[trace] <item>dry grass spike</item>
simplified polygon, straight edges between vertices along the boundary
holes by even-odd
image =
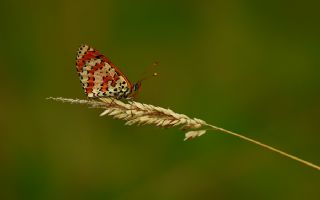
[[[133,101],[123,102],[113,98],[100,98],[96,100],[88,100],[70,99],[58,97],[58,98],[49,97],[48,99],[75,104],[86,104],[92,107],[104,109],[100,116],[108,115],[114,118],[126,121],[125,125],[153,125],[157,127],[162,127],[166,128],[175,127],[180,127],[185,133],[185,140],[201,136],[206,133],[207,130],[216,130],[229,135],[235,136],[243,140],[250,142],[291,159],[318,170],[320,170],[320,166],[307,161],[270,146],[237,133],[228,130],[209,124],[204,121],[200,119],[195,118],[191,118],[183,114],[176,113],[170,109],[168,109],[148,104],[141,103]]]

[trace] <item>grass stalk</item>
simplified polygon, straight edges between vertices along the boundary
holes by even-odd
[[[248,142],[252,143],[276,153],[298,162],[304,165],[320,171],[320,166],[317,165],[295,156],[263,143],[245,136],[213,125],[209,124],[203,120],[196,118],[191,118],[183,114],[176,113],[172,110],[148,104],[145,104],[133,101],[123,102],[115,99],[107,98],[102,98],[95,100],[88,100],[70,99],[58,97],[58,98],[49,97],[48,99],[75,104],[85,104],[95,108],[101,108],[105,110],[99,115],[101,116],[108,115],[114,118],[126,121],[125,125],[153,125],[157,127],[163,127],[167,128],[174,127],[180,127],[185,133],[185,140],[201,136],[206,133],[207,130],[214,130],[237,137]]]

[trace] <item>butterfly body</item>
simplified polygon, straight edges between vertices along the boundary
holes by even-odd
[[[81,45],[78,51],[76,61],[76,66],[80,79],[83,88],[88,97],[96,98],[103,97],[111,97],[119,99],[124,98],[131,98],[134,94],[140,87],[140,83],[132,84],[120,70],[106,57],[96,50],[87,45]]]

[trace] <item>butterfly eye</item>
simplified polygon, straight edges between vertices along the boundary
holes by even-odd
[[[135,91],[137,91],[137,84],[134,84],[133,89]]]
[[[138,83],[134,84],[133,89],[135,91],[137,91],[139,89],[140,85],[141,84]]]

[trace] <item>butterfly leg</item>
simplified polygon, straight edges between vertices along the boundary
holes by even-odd
[[[112,106],[117,104],[114,103],[115,99],[116,98],[110,97],[111,101],[109,105]]]

